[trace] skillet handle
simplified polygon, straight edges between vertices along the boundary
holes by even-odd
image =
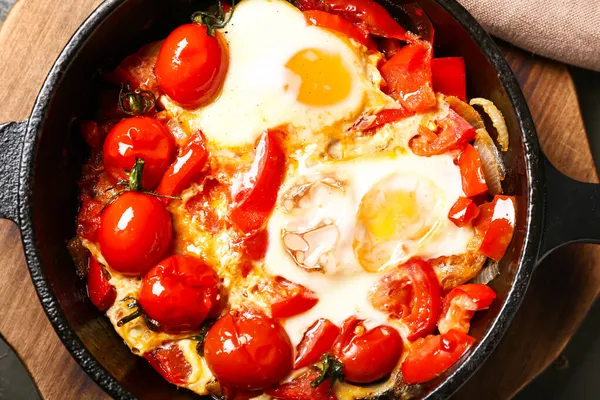
[[[544,155],[543,160],[545,172],[545,192],[544,221],[542,238],[538,252],[538,263],[542,261],[547,255],[560,246],[571,243],[600,243],[600,184],[586,183],[571,179],[556,169]]]
[[[23,141],[27,127],[29,121],[13,122],[4,124],[0,124],[0,218],[9,219],[18,223],[18,201],[19,175],[21,156]]]

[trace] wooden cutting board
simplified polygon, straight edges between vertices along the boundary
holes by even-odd
[[[507,334],[494,353],[471,380],[455,396],[460,399],[507,399],[537,375],[555,359],[578,327],[600,289],[600,247],[580,245],[564,248],[552,255],[538,268],[524,302]],[[62,345],[44,314],[27,271],[18,228],[8,221],[0,221],[0,332],[21,358],[33,377],[43,397],[52,400],[109,398],[78,366]],[[11,11],[0,32],[0,122],[25,120],[29,115],[35,98],[51,65],[74,31],[101,1],[95,0],[61,1],[56,0],[19,0]],[[544,151],[559,169],[576,179],[592,182],[598,181],[581,117],[574,86],[565,65],[532,56],[521,51],[504,45],[506,55],[521,84],[532,111]]]

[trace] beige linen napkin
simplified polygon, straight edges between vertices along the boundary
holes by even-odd
[[[600,0],[458,0],[481,24],[489,33],[529,51],[567,63],[595,70],[600,72]]]

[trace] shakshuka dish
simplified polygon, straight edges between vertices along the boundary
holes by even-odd
[[[503,193],[502,152],[509,150],[508,133],[501,112],[486,98],[467,98],[466,73],[462,57],[438,58],[434,50],[434,27],[417,3],[403,6],[411,26],[403,26],[374,0],[244,0],[237,4],[219,3],[190,17],[161,41],[145,45],[104,76],[96,118],[80,121],[81,134],[92,150],[82,172],[77,234],[68,246],[87,282],[90,301],[107,317],[133,353],[146,359],[167,381],[201,395],[232,399],[358,399],[396,388],[415,388],[445,372],[474,346],[475,339],[469,335],[471,317],[492,305],[497,294],[487,285],[498,273],[498,264],[511,242],[515,220],[515,198]]]

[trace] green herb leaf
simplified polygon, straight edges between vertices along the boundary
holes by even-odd
[[[135,163],[130,173],[129,182],[128,181],[129,190],[134,191],[141,191],[142,187],[142,182],[143,170],[145,162],[144,160],[136,157]]]
[[[343,374],[343,364],[339,361],[334,358],[332,354],[324,354],[321,359],[322,367],[315,369],[319,370],[320,374],[315,380],[311,382],[310,386],[313,388],[317,387],[328,379],[330,380],[331,384],[329,390],[330,393],[336,381],[343,382],[345,378]]]
[[[196,346],[197,351],[200,356],[204,356],[204,343],[209,330],[215,322],[214,320],[205,320],[198,335],[191,337],[192,340],[197,340],[198,342]]]

